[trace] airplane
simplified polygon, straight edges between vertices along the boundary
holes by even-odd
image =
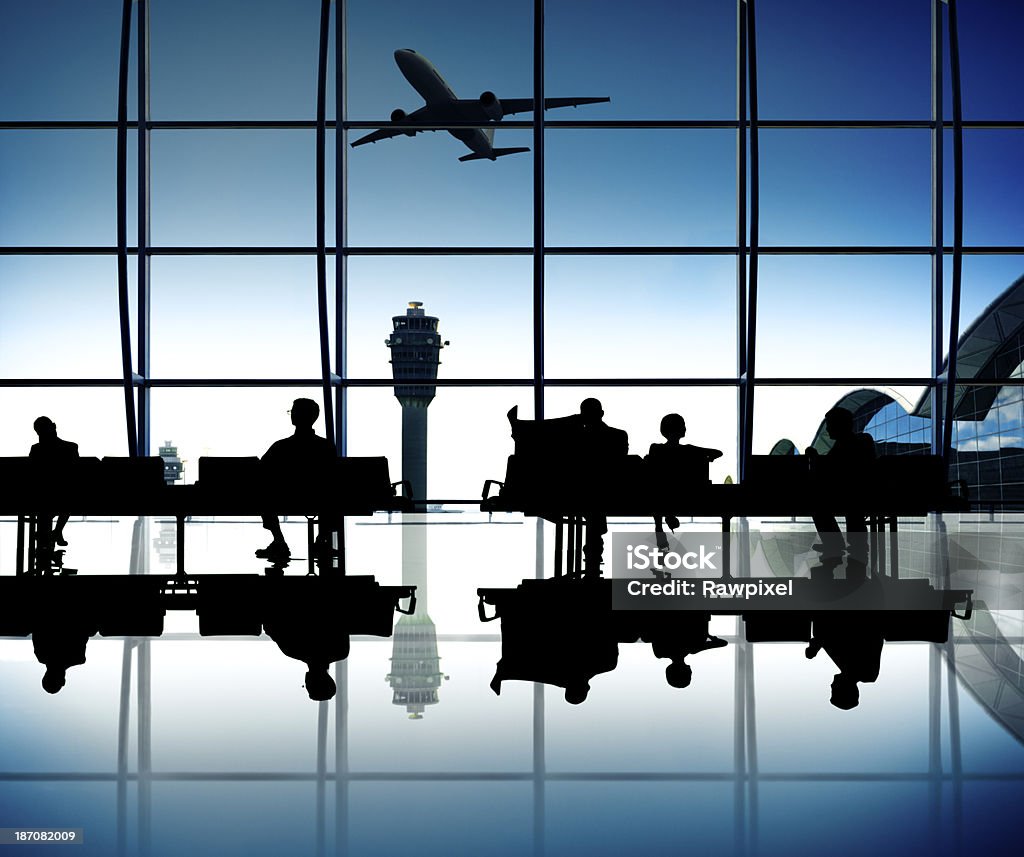
[[[449,133],[468,147],[472,153],[458,158],[462,162],[481,159],[495,161],[498,157],[529,151],[528,147],[494,148],[493,143],[494,127],[490,127],[505,116],[533,110],[533,98],[498,99],[492,91],[485,91],[476,99],[459,99],[431,62],[424,56],[411,49],[399,49],[394,52],[395,61],[405,78],[427,103],[409,114],[399,108],[391,113],[391,122],[397,125],[411,123],[446,125],[455,122],[476,122],[487,123],[486,127],[449,129]],[[423,131],[437,129],[398,129],[380,128],[351,143],[353,147],[402,135],[411,137]],[[545,110],[549,109],[610,101],[609,97],[585,97],[581,98],[544,98]]]

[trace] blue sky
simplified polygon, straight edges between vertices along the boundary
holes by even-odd
[[[735,371],[735,263],[728,255],[551,256],[546,260],[547,377],[731,377]],[[735,241],[735,133],[719,129],[552,129],[546,139],[546,242],[551,246],[728,246]],[[735,114],[735,4],[727,0],[620,4],[598,0],[551,0],[546,11],[546,88],[548,95],[607,95],[611,103],[548,113],[549,119],[731,119]],[[823,4],[812,0],[762,0],[758,5],[759,95],[762,119],[927,119],[930,110],[928,1]],[[758,363],[763,375],[926,375],[930,369],[928,257],[824,256],[763,258]],[[156,377],[314,377],[319,374],[312,257],[158,257],[152,262],[153,372]],[[930,132],[919,129],[841,131],[774,129],[761,132],[762,245],[927,245],[930,241]],[[152,1],[152,106],[154,119],[311,119],[314,115],[319,2]],[[151,241],[156,245],[311,246],[315,241],[314,133],[307,130],[153,131]],[[350,246],[529,246],[532,240],[532,152],[491,162],[458,163],[464,148],[443,132],[348,150]],[[454,257],[358,257],[349,261],[350,371],[353,377],[381,377],[389,371],[383,338],[408,299],[423,300],[451,341],[441,371],[447,377],[528,377],[532,371],[530,258],[510,255]],[[410,46],[430,58],[462,98],[492,89],[500,98],[532,95],[532,3],[353,1],[348,4],[349,118],[372,121],[421,104],[393,62],[393,50]],[[14,255],[0,258],[0,372],[6,377],[117,377],[116,268],[112,257]],[[120,4],[112,0],[33,4],[5,0],[0,6],[0,119],[115,119]],[[111,131],[4,130],[0,132],[0,245],[112,245],[115,241],[115,134]],[[436,494],[471,494],[509,450],[503,411],[530,392],[443,390],[432,407]],[[1016,3],[976,0],[960,4],[965,119],[1008,119],[1024,115],[1015,50],[1024,27],[1024,7]],[[970,130],[965,135],[965,242],[973,245],[1022,244],[1024,208],[1013,189],[1024,179],[1024,131]],[[691,430],[727,450],[716,477],[734,471],[735,396],[725,387],[714,390],[598,390],[612,422],[629,430],[637,453],[656,439],[657,408],[690,414]],[[807,443],[821,412],[843,389],[759,392],[755,448],[765,452],[782,434]],[[355,393],[350,452],[397,454],[397,405],[386,390]],[[155,392],[156,434],[180,437],[189,457],[230,445],[230,434],[210,445],[211,424],[187,416],[207,393]],[[1003,255],[965,260],[963,315],[965,325],[1022,272],[1021,258]],[[250,453],[280,433],[278,390],[265,402],[243,392],[219,397],[235,403],[223,417]],[[105,434],[121,417],[97,421],[94,414],[120,402],[114,390],[74,393],[96,403],[90,423],[68,408],[61,425],[96,455],[123,449]],[[63,408],[56,392],[5,391],[15,423],[4,434],[4,451],[17,454],[32,438],[26,427],[38,407]],[[490,448],[448,481],[440,475],[470,437],[483,435]],[[584,390],[551,392],[548,414],[572,410]],[[497,145],[531,145],[531,131],[499,130]],[[946,170],[947,239],[951,240],[951,170]],[[333,230],[333,164],[328,180],[329,235]],[[130,139],[129,183],[138,178]],[[333,118],[333,40],[329,107]]]

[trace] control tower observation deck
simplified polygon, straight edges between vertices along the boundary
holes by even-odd
[[[401,384],[402,381],[425,382],[436,380],[440,361],[440,350],[450,343],[443,341],[438,330],[439,318],[425,314],[420,301],[410,301],[405,314],[392,317],[393,331],[385,342],[391,352],[390,361],[395,382],[394,392],[402,407],[402,478],[409,481],[415,498],[421,501],[427,498],[427,409],[435,395],[436,387],[428,383]]]

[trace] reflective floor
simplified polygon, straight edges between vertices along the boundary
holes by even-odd
[[[194,613],[168,614],[164,637],[149,642],[94,637],[85,664],[69,670],[67,687],[53,697],[43,691],[30,639],[0,640],[0,826],[83,828],[83,854],[567,854],[1017,854],[1021,835],[1016,811],[1024,796],[1024,683],[1020,666],[1023,611],[1018,568],[1008,561],[976,572],[988,602],[968,624],[955,619],[950,644],[887,643],[877,682],[862,685],[860,707],[844,712],[828,704],[834,665],[823,655],[807,661],[801,644],[744,644],[733,617],[715,618],[711,629],[730,644],[692,657],[693,683],[684,690],[670,688],[649,644],[622,644],[616,670],[596,676],[585,704],[569,706],[559,689],[508,680],[497,697],[488,686],[501,650],[499,622],[483,626],[476,615],[477,586],[511,586],[550,567],[551,532],[526,519],[462,511],[406,522],[381,516],[348,523],[349,568],[392,585],[403,582],[402,532],[424,532],[427,562],[419,584],[436,631],[441,676],[435,704],[395,704],[391,639],[357,638],[336,671],[339,693],[330,703],[311,702],[302,687],[304,667],[266,638],[200,638]],[[262,571],[251,551],[266,541],[257,521],[190,522],[186,556],[190,573]],[[129,571],[136,520],[71,519],[68,561],[82,575]],[[172,572],[173,532],[153,518],[141,526],[147,553],[139,571]],[[0,572],[13,574],[14,524],[0,521]],[[1013,537],[1013,522],[947,521],[957,532],[982,527]],[[305,521],[289,520],[284,531],[294,550],[304,542]]]

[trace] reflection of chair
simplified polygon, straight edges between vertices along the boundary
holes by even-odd
[[[263,586],[265,579],[259,575],[232,575],[203,575],[199,583],[197,611],[200,635],[258,636],[262,633],[263,610]]]
[[[130,575],[121,577],[106,577],[96,580],[78,579],[91,589],[98,630],[102,636],[159,636],[163,633],[164,619],[166,611],[161,599],[162,578],[146,575]]]
[[[808,642],[811,638],[812,613],[808,612],[773,611],[743,613],[746,641],[751,642]]]

